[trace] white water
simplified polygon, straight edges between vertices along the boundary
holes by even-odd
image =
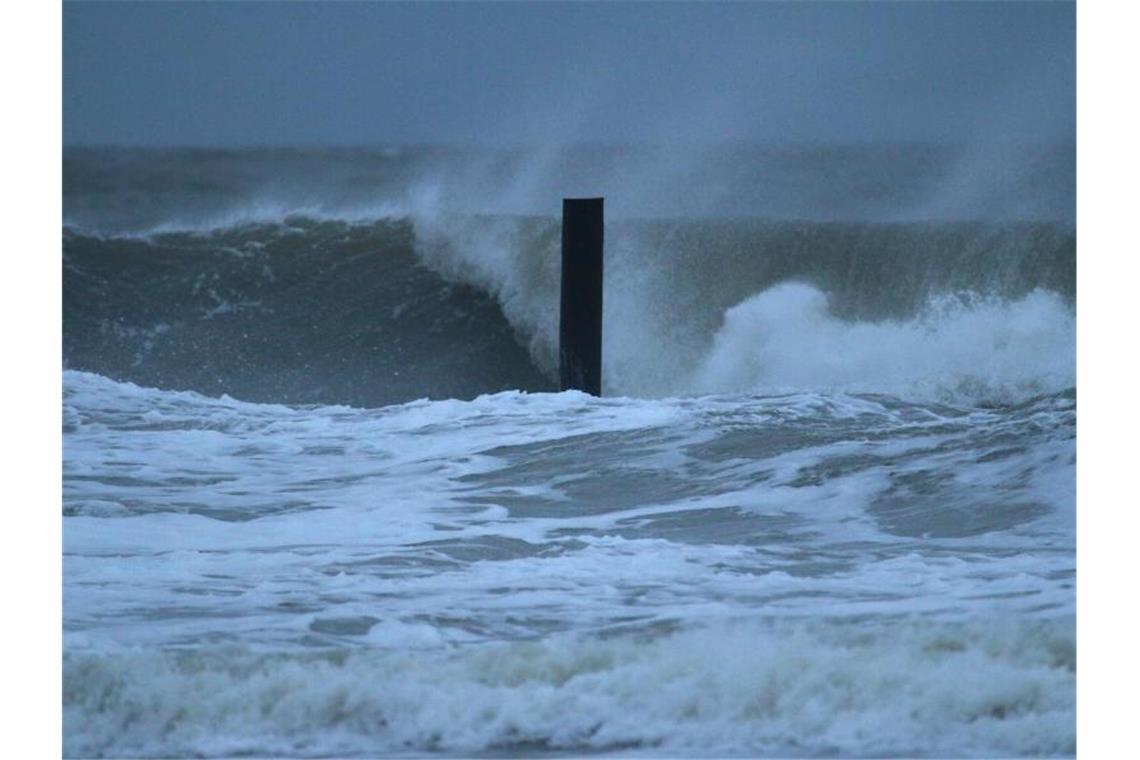
[[[466,754],[495,750],[526,755],[562,747],[582,752],[621,749],[632,755],[773,755],[972,756],[1072,754],[1074,742],[1073,695],[1075,640],[1072,624],[988,622],[956,626],[911,622],[886,626],[796,624],[743,624],[707,627],[650,640],[549,637],[541,641],[501,643],[448,650],[424,648],[432,643],[414,630],[374,636],[376,647],[334,655],[311,653],[286,657],[227,651],[187,656],[145,651],[70,658],[65,669],[76,691],[65,715],[72,754],[109,748],[145,755],[370,755],[411,750]],[[95,710],[102,701],[123,705],[120,715],[101,715]]]
[[[1072,311],[1057,294],[1039,290],[1010,303],[992,299],[946,297],[931,303],[923,312],[911,320],[865,323],[841,321],[829,314],[826,295],[812,286],[790,283],[766,290],[728,310],[711,349],[702,361],[693,388],[706,392],[788,392],[800,390],[890,393],[910,399],[1007,403],[1075,387],[1075,319]]]
[[[1012,409],[985,410],[904,403],[891,397],[811,393],[648,400],[517,393],[362,410],[341,407],[291,408],[146,389],[69,371],[65,375],[65,748],[68,755],[288,754],[293,755],[620,749],[644,753],[945,755],[1068,754],[1074,743],[1073,403],[1062,395]]]

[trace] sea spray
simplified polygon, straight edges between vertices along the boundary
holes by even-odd
[[[1056,393],[1075,385],[1075,319],[1071,308],[1055,293],[1037,290],[1010,302],[969,293],[940,297],[906,321],[852,322],[838,319],[829,311],[826,293],[804,284],[783,284],[762,292],[726,311],[724,324],[696,374],[692,388],[707,393],[747,392],[778,393],[800,390],[889,393],[909,398],[978,403],[1008,403],[1037,395]]]

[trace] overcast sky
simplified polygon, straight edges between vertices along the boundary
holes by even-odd
[[[669,141],[842,142],[876,140],[1072,139],[1075,128],[1075,6],[1070,3],[738,3],[734,4],[370,3],[128,3],[64,2],[64,143],[140,145],[279,145],[413,143],[507,144]]]

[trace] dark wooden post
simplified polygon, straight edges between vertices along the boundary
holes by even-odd
[[[598,397],[601,392],[604,215],[602,198],[563,199],[560,334],[560,377],[562,390],[577,389]]]

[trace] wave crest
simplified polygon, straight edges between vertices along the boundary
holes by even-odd
[[[888,393],[927,400],[1009,403],[1033,396],[1059,392],[1075,386],[1075,315],[1056,293],[1038,290],[1010,302],[969,293],[935,298],[913,319],[867,323],[842,321],[830,313],[827,294],[807,284],[786,283],[764,291],[729,309],[708,353],[695,375],[694,386],[704,392],[784,392],[796,390]]]
[[[64,345],[66,366],[160,387],[222,393],[257,401],[375,405],[426,397],[469,397],[505,389],[552,390],[556,388],[559,280],[559,227],[553,217],[446,214],[428,198],[401,217],[324,219],[296,214],[268,222],[107,237],[68,228],[64,236]],[[879,224],[617,219],[607,226],[603,391],[610,395],[661,396],[734,391],[843,390],[917,395],[917,399],[1011,401],[1072,386],[1075,243],[1071,229],[1049,224]]]
[[[64,742],[66,755],[191,754],[201,756],[414,752],[555,751],[591,752],[637,748],[668,752],[747,752],[766,755],[1062,755],[1074,752],[1075,647],[1072,619],[1029,622],[986,620],[977,624],[928,624],[903,620],[884,627],[826,622],[739,625],[686,631],[664,636],[579,640],[568,636],[439,650],[424,644],[407,647],[406,634],[399,632],[401,651],[378,649],[289,655],[232,650],[66,655],[64,663]]]

